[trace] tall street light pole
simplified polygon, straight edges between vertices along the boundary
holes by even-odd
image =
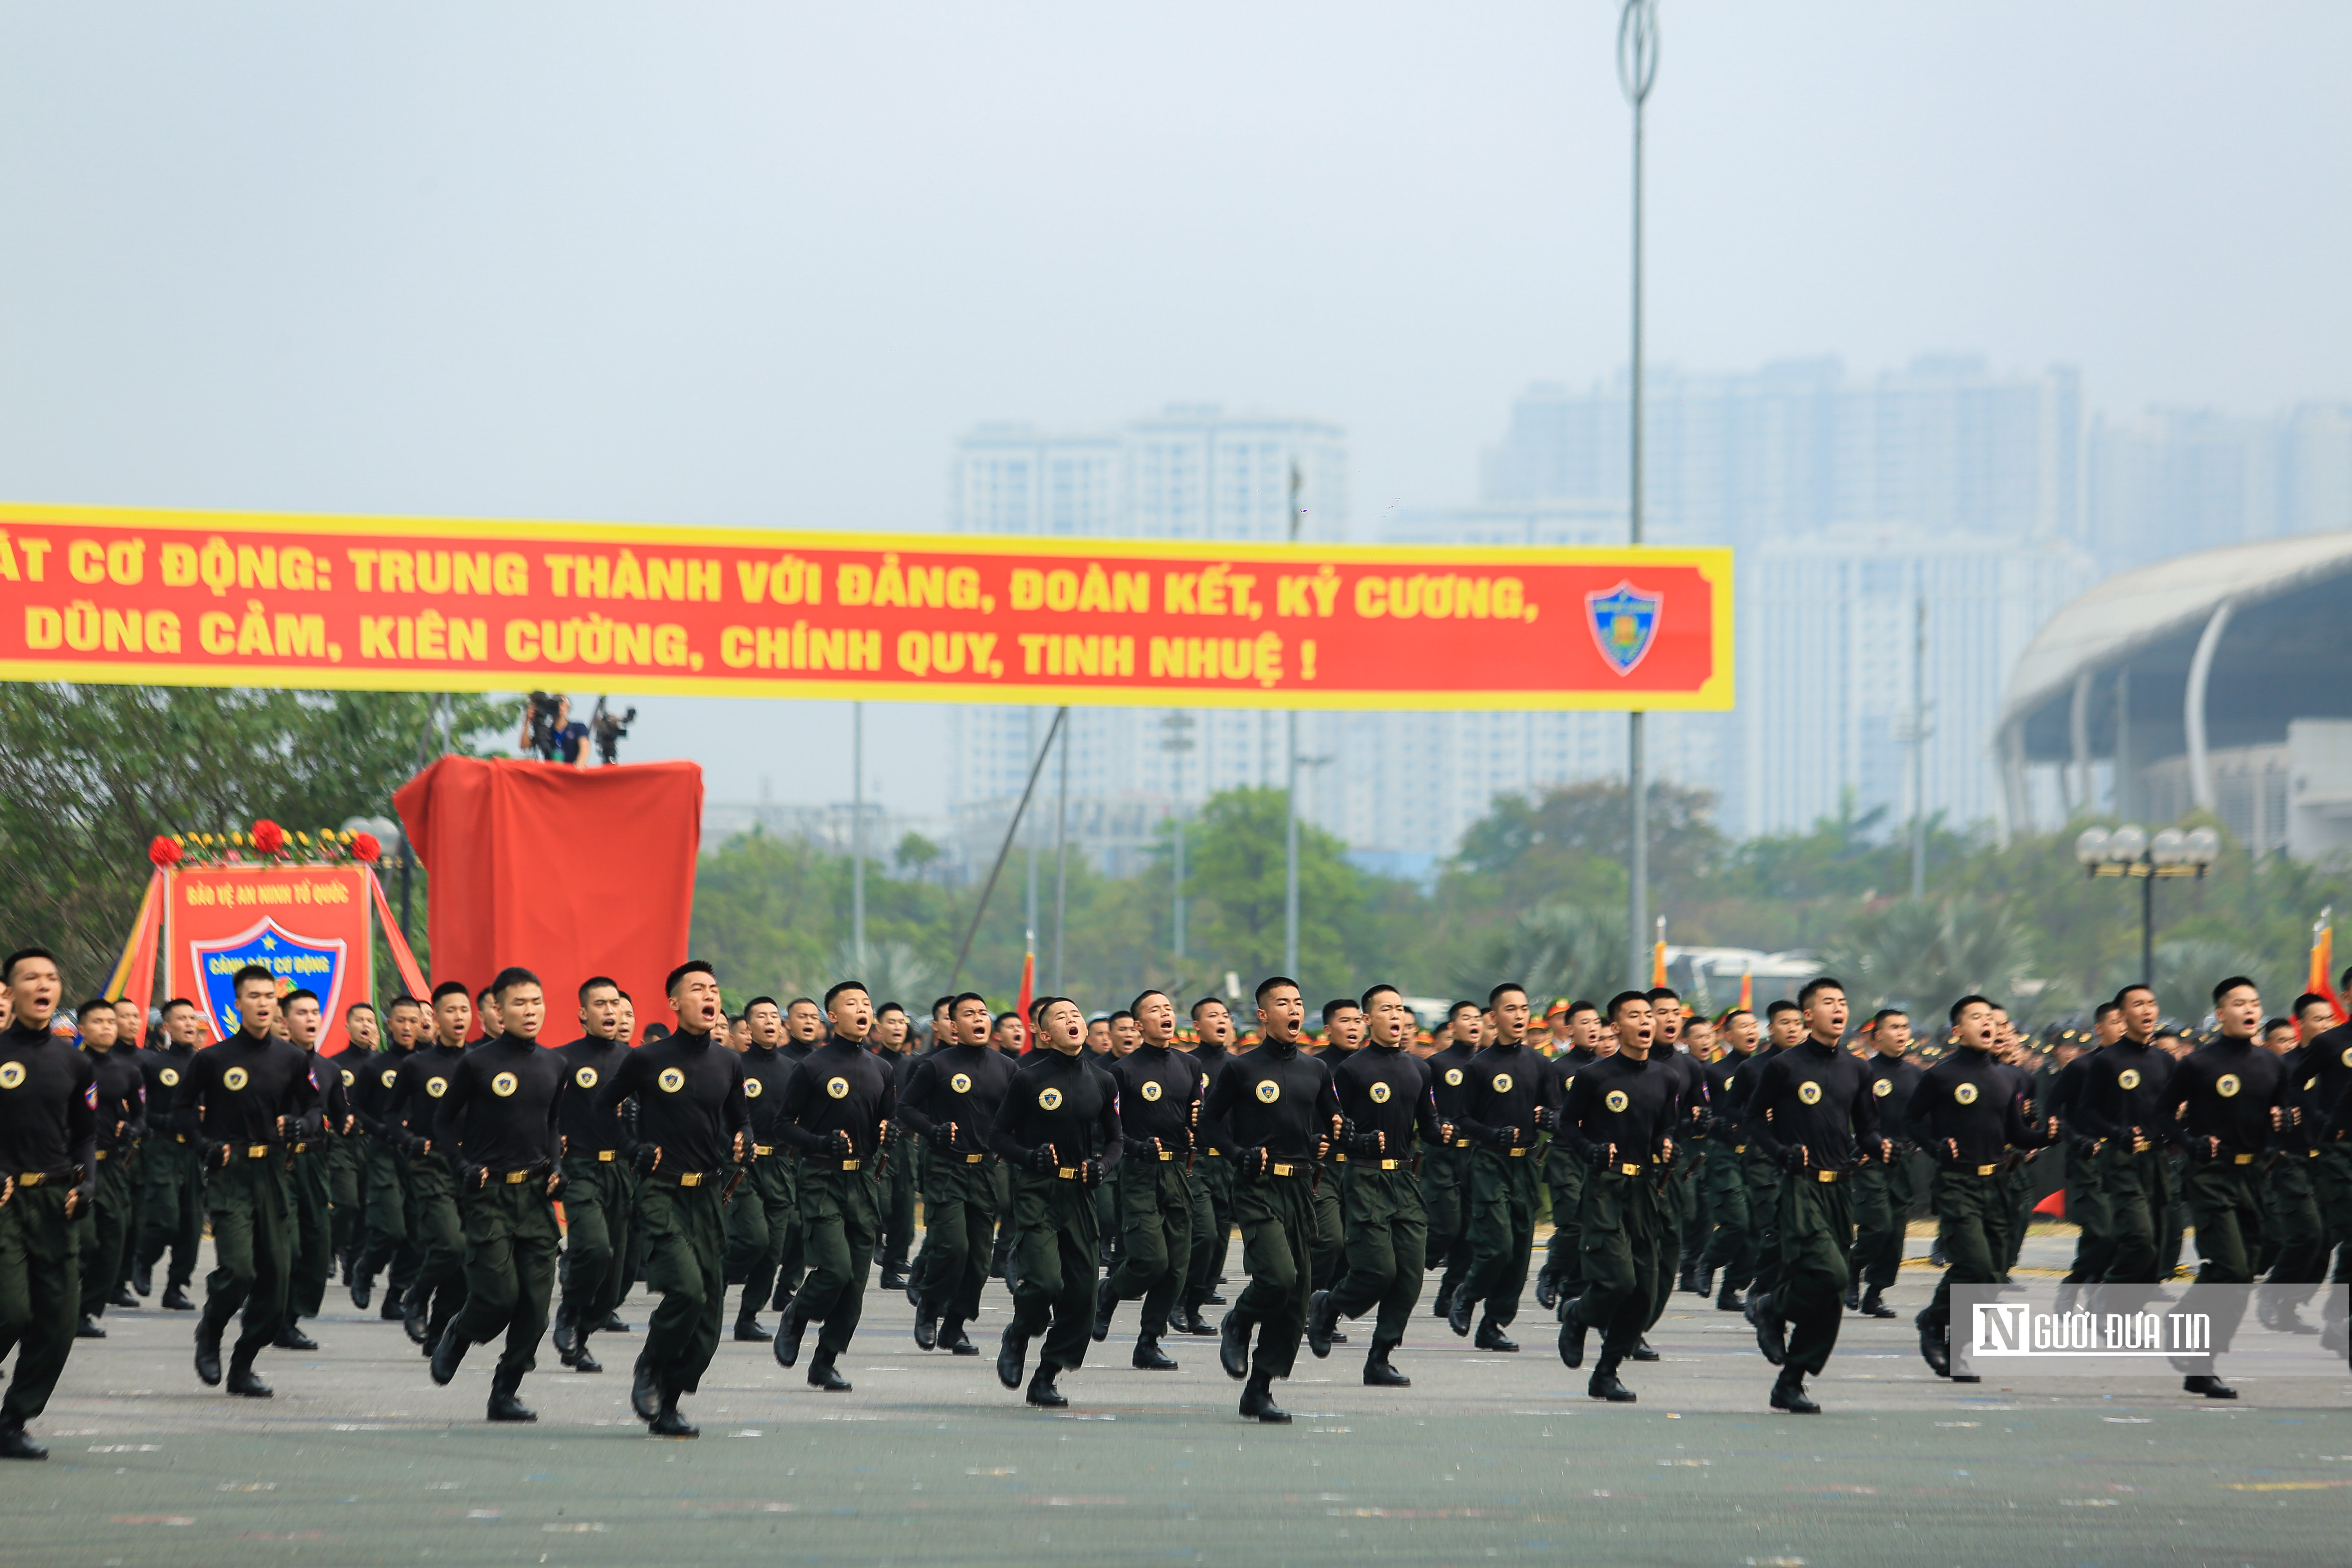
[[[1643,140],[1645,102],[1654,80],[1658,58],[1657,0],[1624,0],[1618,39],[1617,62],[1621,86],[1633,109],[1633,155],[1629,543],[1638,548],[1643,542]],[[1629,910],[1629,984],[1637,988],[1648,986],[1648,831],[1644,745],[1644,714],[1637,710],[1629,714],[1628,775],[1631,824]]]
[[[1298,972],[1300,909],[1297,802],[1299,764],[1297,713],[1294,709],[1286,714],[1286,751],[1285,839],[1286,843],[1284,973],[1296,977]],[[1299,500],[1301,477],[1296,460],[1290,464],[1288,478],[1288,542],[1295,546],[1298,540],[1301,521]]]

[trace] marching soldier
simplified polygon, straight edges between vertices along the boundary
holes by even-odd
[[[306,1069],[320,1089],[322,1125],[319,1136],[295,1142],[289,1152],[289,1189],[295,1232],[288,1310],[275,1342],[277,1348],[308,1352],[320,1348],[299,1326],[300,1317],[317,1318],[334,1268],[333,1230],[330,1209],[329,1146],[347,1136],[350,1119],[340,1068],[318,1056],[317,1046],[325,1024],[320,998],[309,988],[297,988],[278,999],[278,1014],[289,1041],[306,1055]]]
[[[806,1273],[805,1238],[798,1201],[801,1164],[796,1155],[790,1162],[794,1201],[786,1219],[771,1303],[772,1310],[782,1315],[787,1310]],[[803,996],[792,999],[784,1007],[785,1038],[779,1050],[796,1067],[819,1047],[826,1036],[826,1015],[814,999]]]
[[[42,1413],[73,1348],[79,1309],[80,1269],[76,1239],[76,1218],[93,1199],[97,1184],[98,1083],[90,1058],[51,1030],[63,986],[56,961],[45,949],[28,948],[11,953],[0,970],[12,1016],[0,1035],[0,1360],[15,1348],[18,1359],[0,1406],[0,1458],[44,1460],[48,1451],[25,1430]]]
[[[1884,1304],[1883,1293],[1894,1285],[1899,1272],[1913,1195],[1906,1145],[1891,1137],[1887,1159],[1867,1161],[1855,1172],[1852,1201],[1857,1226],[1853,1277],[1847,1290],[1847,1304],[1869,1318],[1893,1318],[1895,1310]],[[1882,1130],[1906,1130],[1910,1099],[1921,1079],[1921,1069],[1905,1058],[1913,1039],[1908,1016],[1898,1008],[1883,1008],[1874,1016],[1870,1034],[1874,1054],[1864,1063]]]
[[[120,1020],[110,1000],[93,997],[78,1010],[83,1047],[97,1084],[96,1155],[91,1175],[92,1202],[78,1205],[77,1220],[83,1240],[80,1273],[79,1338],[106,1338],[98,1321],[116,1287],[131,1216],[134,1152],[146,1132],[144,1080],[135,1047],[121,1044]]]
[[[1339,1320],[1378,1309],[1362,1376],[1368,1387],[1407,1387],[1412,1380],[1392,1367],[1389,1357],[1402,1341],[1423,1284],[1427,1239],[1426,1210],[1414,1164],[1421,1146],[1447,1147],[1451,1130],[1437,1118],[1428,1067],[1405,1048],[1416,1026],[1413,1015],[1395,987],[1382,984],[1363,994],[1360,1014],[1369,1030],[1368,1042],[1344,1058],[1334,1075],[1334,1088],[1347,1138],[1348,1270],[1335,1285],[1312,1296],[1306,1334],[1310,1351],[1319,1359],[1328,1356]]]
[[[778,1363],[789,1369],[796,1363],[810,1322],[824,1324],[806,1377],[810,1385],[825,1392],[848,1392],[852,1386],[836,1370],[837,1358],[847,1347],[860,1321],[867,1270],[880,1226],[876,1163],[896,1108],[895,1074],[866,1045],[873,1026],[872,1001],[863,984],[845,980],[828,989],[824,1005],[832,1029],[824,1046],[809,1054],[787,1086],[779,1133],[801,1152],[800,1218],[809,1272],[777,1329],[772,1349]]]
[[[1754,1058],[1761,1035],[1759,1021],[1753,1011],[1736,1007],[1718,1020],[1718,1035],[1727,1048],[1721,1058],[1704,1068],[1709,1103],[1709,1118],[1704,1163],[1710,1231],[1700,1259],[1698,1283],[1709,1289],[1719,1273],[1727,1289],[1717,1296],[1717,1307],[1738,1310],[1737,1291],[1746,1279],[1735,1279],[1749,1241],[1751,1223],[1747,1177],[1744,1166],[1745,1145],[1732,1105],[1732,1086],[1738,1072]]]
[[[403,1321],[406,1297],[414,1282],[419,1255],[413,1240],[409,1163],[404,1131],[390,1110],[404,1066],[413,1054],[425,1020],[423,1004],[405,994],[394,997],[388,1007],[384,1045],[365,1063],[352,1094],[352,1107],[362,1141],[361,1156],[367,1203],[360,1257],[350,1289],[355,1308],[365,1310],[371,1299],[377,1271],[389,1268],[385,1299],[379,1316],[385,1321]]]
[[[1202,1307],[1227,1304],[1216,1287],[1223,1282],[1235,1215],[1236,1177],[1233,1163],[1230,1135],[1205,1109],[1217,1079],[1230,1060],[1235,1032],[1229,1010],[1220,999],[1213,995],[1198,998],[1188,1013],[1198,1038],[1190,1054],[1202,1079],[1202,1120],[1196,1131],[1198,1152],[1192,1176],[1209,1209],[1209,1225],[1198,1226],[1199,1205],[1197,1201],[1191,1277],[1184,1297],[1185,1332],[1198,1333],[1206,1326],[1200,1313]]]
[[[133,1286],[142,1298],[152,1293],[153,1266],[170,1253],[161,1306],[173,1310],[195,1310],[195,1304],[186,1293],[197,1263],[204,1223],[204,1173],[200,1152],[193,1140],[178,1130],[177,1099],[204,1036],[204,1017],[193,1002],[173,997],[162,1008],[165,1044],[141,1062],[146,1083],[150,1136],[141,1162],[144,1194]]]
[[[2115,999],[2123,1019],[2123,1036],[2093,1056],[2074,1101],[2074,1131],[2088,1142],[2111,1229],[2112,1249],[2104,1280],[2112,1284],[2152,1285],[2160,1279],[2158,1226],[2170,1198],[2163,1152],[2158,1146],[2176,1100],[2168,1096],[2175,1064],[2154,1039],[2160,1011],[2151,988],[2137,984],[2125,987]]]
[[[388,1102],[389,1121],[408,1154],[412,1229],[420,1258],[415,1277],[403,1301],[404,1323],[410,1339],[428,1356],[460,1305],[465,1279],[463,1226],[457,1205],[457,1174],[449,1152],[436,1145],[435,1111],[466,1048],[475,1010],[464,984],[452,980],[435,986],[431,999],[431,1042],[404,1060]]]
[[[276,1341],[288,1308],[294,1237],[286,1168],[287,1144],[320,1136],[320,1093],[304,1052],[270,1036],[278,997],[276,978],[267,967],[247,964],[231,979],[241,1028],[222,1042],[198,1052],[174,1101],[180,1130],[197,1142],[209,1175],[205,1194],[216,1252],[195,1334],[194,1370],[207,1386],[223,1384],[219,1345],[228,1321],[242,1310],[242,1328],[227,1368],[226,1392],[249,1397],[269,1398],[273,1391],[253,1373],[258,1351]]]
[[[2261,1161],[2286,1120],[2290,1086],[2284,1062],[2255,1040],[2263,1015],[2258,990],[2252,979],[2235,974],[2218,983],[2211,993],[2220,1035],[2181,1060],[2164,1097],[2172,1112],[2166,1133],[2187,1152],[2187,1189],[2201,1264],[2196,1281],[2175,1310],[2211,1315],[2211,1348],[2226,1351],[2242,1317],[2246,1293],[2215,1287],[2252,1285],[2263,1246],[2264,1210]],[[2208,1371],[2186,1375],[2183,1389],[2213,1399],[2235,1399],[2237,1392],[2211,1373]]]
[[[1459,1000],[1452,1005],[1444,1027],[1449,1037],[1446,1044],[1428,1058],[1440,1120],[1455,1130],[1451,1143],[1425,1157],[1422,1178],[1429,1223],[1428,1264],[1444,1266],[1433,1304],[1434,1315],[1451,1320],[1452,1299],[1467,1276],[1471,1263],[1471,1142],[1464,1122],[1468,1069],[1478,1050],[1480,1015],[1476,1004]]]
[[[339,1123],[327,1149],[331,1248],[345,1288],[352,1285],[364,1240],[364,1177],[363,1151],[356,1118],[356,1098],[379,1039],[376,1011],[372,1004],[362,1000],[347,1008],[345,1016],[346,1046],[327,1059],[340,1085],[350,1124]]]
[[[2025,1123],[2023,1103],[2012,1077],[1992,1054],[1995,1026],[1991,1002],[1973,994],[1958,1000],[1949,1010],[1956,1047],[1920,1076],[1906,1102],[1906,1135],[1927,1153],[1936,1169],[1932,1199],[1948,1268],[1929,1304],[1916,1317],[1922,1356],[1938,1376],[1951,1377],[1949,1341],[1950,1298],[1953,1286],[1994,1283],[2000,1278],[2009,1211],[2000,1176],[2008,1152],[2035,1142]]]
[[[913,1244],[917,1193],[917,1167],[914,1148],[906,1145],[894,1128],[891,1137],[892,1153],[878,1174],[881,1227],[875,1261],[884,1290],[904,1291],[908,1284],[909,1253]],[[896,1089],[902,1095],[913,1069],[909,1017],[901,1004],[887,1001],[877,1012],[872,1046],[892,1072]]]
[[[1069,1403],[1055,1385],[1058,1372],[1081,1365],[1095,1317],[1099,1236],[1093,1194],[1123,1152],[1119,1092],[1110,1074],[1088,1059],[1084,1014],[1069,997],[1052,997],[1042,1010],[1039,1042],[1005,1092],[991,1140],[995,1152],[1013,1167],[1022,1258],[1012,1317],[1004,1331],[995,1369],[1006,1388],[1021,1387],[1028,1342],[1042,1332],[1046,1340],[1024,1395],[1029,1405],[1057,1409]]]
[[[531,1422],[537,1415],[517,1397],[521,1378],[534,1366],[537,1345],[546,1329],[560,1240],[553,1202],[562,1192],[560,1106],[566,1086],[565,1062],[537,1044],[547,1011],[542,984],[529,970],[509,966],[489,986],[502,1031],[461,1059],[437,1110],[436,1140],[456,1163],[465,1229],[467,1289],[464,1305],[435,1346],[429,1373],[443,1386],[453,1381],[467,1349],[506,1331],[506,1344],[491,1380],[486,1416],[491,1422]]]
[[[1347,1222],[1344,1203],[1346,1152],[1336,1144],[1323,1161],[1323,1173],[1314,1187],[1317,1230],[1314,1289],[1333,1289],[1347,1271],[1346,1235]],[[1355,997],[1328,1000],[1323,1006],[1324,1042],[1312,1052],[1336,1078],[1340,1067],[1361,1046],[1366,1035],[1365,1019]],[[1335,1330],[1336,1342],[1346,1343],[1346,1336]]]
[[[1747,1185],[1750,1231],[1736,1266],[1727,1270],[1719,1289],[1716,1306],[1722,1310],[1746,1310],[1742,1296],[1769,1295],[1777,1284],[1780,1267],[1778,1235],[1780,1194],[1784,1182],[1784,1171],[1750,1135],[1748,1110],[1755,1085],[1764,1068],[1805,1037],[1805,1022],[1796,1004],[1781,997],[1767,1005],[1767,1045],[1733,1074],[1730,1104],[1715,1114],[1733,1118]]]
[[[1471,1333],[1473,1307],[1485,1303],[1474,1344],[1482,1351],[1510,1352],[1519,1347],[1502,1331],[1515,1320],[1531,1252],[1537,1179],[1534,1150],[1546,1062],[1523,1043],[1531,1011],[1523,987],[1513,982],[1495,986],[1489,1003],[1496,1042],[1473,1058],[1466,1074],[1458,1131],[1473,1141],[1468,1216],[1474,1259],[1470,1273],[1449,1303],[1449,1325],[1458,1337]]]
[[[1118,1182],[1122,1234],[1121,1262],[1098,1286],[1093,1338],[1107,1339],[1117,1305],[1122,1299],[1142,1300],[1140,1330],[1130,1362],[1138,1370],[1176,1370],[1178,1363],[1159,1347],[1191,1265],[1194,1206],[1191,1175],[1202,1081],[1191,1061],[1173,1048],[1176,1010],[1167,994],[1150,989],[1138,996],[1129,1015],[1141,1042],[1108,1068],[1117,1088],[1127,1167]]]
[[[2078,1239],[2072,1267],[2063,1281],[2060,1302],[2071,1304],[2074,1288],[2102,1282],[2111,1261],[2114,1245],[2113,1229],[2098,1178],[2095,1142],[2080,1131],[2078,1107],[2096,1055],[2121,1037],[2124,1031],[2122,1009],[2111,1000],[2099,1005],[2094,1016],[2092,1046],[2064,1063],[2050,1090],[2046,1111],[2059,1121],[2065,1142],[2065,1217],[2078,1226]]]
[[[2260,1295],[2264,1325],[2284,1331],[2305,1331],[2298,1311],[2326,1276],[2328,1258],[2327,1232],[2313,1178],[2320,1147],[2320,1120],[2313,1113],[2319,1083],[2310,1044],[2333,1023],[2333,1006],[2326,997],[2307,992],[2296,999],[2293,1019],[2274,1020],[2263,1026],[2263,1045],[2277,1054],[2285,1071],[2284,1110],[2273,1159],[2264,1162],[2266,1289]]]
[[[1270,1381],[1289,1376],[1303,1331],[1311,1281],[1313,1231],[1311,1186],[1318,1161],[1340,1132],[1341,1120],[1328,1068],[1298,1049],[1306,1013],[1298,985],[1286,976],[1273,976],[1259,983],[1255,998],[1264,1043],[1248,1055],[1230,1058],[1211,1088],[1202,1119],[1229,1130],[1236,1181],[1234,1198],[1250,1282],[1220,1324],[1221,1363],[1230,1377],[1247,1382],[1239,1405],[1242,1415],[1271,1424],[1291,1420],[1271,1397]]]
[[[641,1179],[635,1194],[635,1228],[644,1237],[646,1281],[661,1298],[648,1322],[632,1382],[631,1407],[655,1436],[691,1438],[699,1433],[678,1411],[678,1399],[696,1391],[719,1343],[725,1293],[722,1175],[748,1157],[751,1135],[741,1058],[712,1035],[723,1024],[719,985],[709,963],[690,959],[669,973],[665,991],[679,1022],[674,1033],[623,1054],[597,1093],[599,1118],[616,1121],[626,1100],[636,1100],[636,1126],[625,1145]]]
[[[1876,1102],[1861,1063],[1841,1047],[1849,1007],[1841,982],[1819,975],[1803,986],[1798,1003],[1808,1031],[1806,1041],[1764,1064],[1746,1109],[1746,1136],[1788,1173],[1780,1194],[1776,1230],[1780,1268],[1772,1290],[1751,1292],[1746,1311],[1767,1359],[1782,1368],[1769,1400],[1773,1407],[1794,1414],[1818,1413],[1820,1406],[1804,1393],[1803,1378],[1821,1373],[1835,1345],[1848,1277],[1853,1231],[1848,1184],[1861,1156],[1887,1154],[1876,1121]]]
[[[794,1157],[786,1150],[780,1131],[785,1089],[798,1064],[783,1051],[783,1014],[773,998],[761,995],[746,1004],[742,1015],[749,1039],[742,1056],[751,1126],[752,1159],[736,1197],[728,1205],[729,1275],[743,1285],[732,1337],[739,1342],[766,1342],[774,1337],[756,1318],[760,1308],[771,1300],[785,1239],[797,1222],[798,1193]]]
[[[922,1349],[945,1348],[959,1355],[978,1355],[964,1329],[977,1314],[986,1280],[998,1215],[993,1157],[986,1151],[997,1112],[1015,1071],[1013,1060],[989,1044],[993,1021],[986,998],[969,991],[949,999],[947,1032],[914,1068],[898,1110],[907,1128],[927,1145],[924,1175],[926,1240],[918,1265],[915,1341]]]
[[[562,1364],[581,1373],[596,1373],[604,1370],[589,1350],[589,1336],[605,1326],[627,1285],[626,1262],[631,1256],[636,1199],[627,1123],[631,1102],[605,1109],[601,1092],[630,1054],[626,1029],[628,1000],[613,979],[599,974],[582,984],[577,993],[582,1037],[554,1052],[567,1079],[567,1091],[558,1102],[564,1181],[565,1243],[559,1270],[562,1293],[551,1336]]]
[[[1678,1069],[1651,1059],[1655,1014],[1646,993],[1627,990],[1612,998],[1608,1014],[1618,1048],[1566,1083],[1559,1104],[1545,1108],[1546,1122],[1589,1173],[1580,1192],[1579,1226],[1583,1283],[1580,1294],[1561,1303],[1559,1352],[1566,1367],[1580,1368],[1591,1329],[1603,1332],[1601,1353],[1588,1385],[1588,1396],[1612,1403],[1633,1403],[1638,1398],[1617,1375],[1622,1363],[1639,1348],[1651,1320],[1654,1298],[1666,1276],[1659,1265],[1667,1235],[1659,1210],[1670,1164],[1681,1092]]]
[[[1553,1137],[1546,1149],[1543,1175],[1549,1194],[1553,1226],[1543,1268],[1538,1271],[1536,1294],[1539,1307],[1554,1311],[1561,1300],[1575,1297],[1582,1288],[1578,1217],[1587,1168],[1563,1139]],[[1559,1022],[1565,1030],[1566,1046],[1545,1065],[1541,1103],[1557,1110],[1576,1076],[1602,1058],[1595,1048],[1601,1034],[1600,1010],[1590,1001],[1579,999],[1566,1005]]]

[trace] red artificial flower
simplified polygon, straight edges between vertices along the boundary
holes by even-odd
[[[257,819],[253,826],[252,839],[254,847],[263,855],[275,856],[282,850],[286,842],[286,832],[281,826],[269,819]]]
[[[178,864],[184,858],[183,847],[170,837],[158,836],[152,839],[148,851],[151,862],[159,868],[167,869]]]
[[[371,833],[362,831],[354,834],[351,842],[351,851],[354,858],[367,864],[374,864],[380,860],[382,854],[381,842]]]

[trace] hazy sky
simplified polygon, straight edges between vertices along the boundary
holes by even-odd
[[[982,418],[1097,426],[1182,397],[1325,416],[1349,429],[1359,532],[1391,504],[1468,499],[1477,456],[1528,380],[1605,377],[1624,358],[1628,117],[1613,75],[1614,5],[1103,4],[111,5],[0,7],[0,496],[21,500],[921,529],[940,523],[949,443]],[[2252,412],[2352,393],[2351,5],[1663,2],[1664,57],[1652,107],[1652,340],[1656,358],[1703,370],[1830,353],[1864,374],[1936,349],[1979,352],[2003,368],[2077,364],[2093,407],[2125,414],[2158,401]],[[637,752],[699,755],[717,797],[840,797],[803,742],[846,732],[837,710],[667,701]],[[917,809],[940,796],[902,746],[886,795]]]

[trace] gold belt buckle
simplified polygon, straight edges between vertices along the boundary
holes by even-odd
[[[1212,1147],[1203,1151],[1208,1157],[1219,1157],[1223,1154],[1220,1149]]]
[[[840,1168],[845,1172],[856,1172],[861,1168],[861,1163],[859,1160],[853,1159],[842,1162]]]
[[[771,1145],[753,1144],[751,1148],[755,1156],[764,1157],[774,1153],[774,1146]]]
[[[985,1153],[972,1153],[964,1156],[964,1162],[968,1164],[976,1164],[983,1161],[985,1157]]]
[[[2232,1164],[2246,1165],[2252,1163],[2254,1155],[2251,1153],[2237,1153],[2232,1156]]]
[[[1173,1161],[1176,1157],[1175,1151],[1162,1149],[1158,1155],[1158,1159],[1163,1163]]]
[[[1055,1174],[1058,1179],[1070,1180],[1076,1179],[1079,1174],[1077,1168],[1065,1166],[1056,1168]]]
[[[1745,1154],[1747,1144],[1738,1144],[1734,1146],[1734,1152]]]
[[[47,1178],[47,1173],[24,1173],[16,1178],[17,1185],[24,1187],[33,1187],[44,1184]]]
[[[1633,1177],[1639,1176],[1642,1173],[1642,1166],[1636,1163],[1622,1163],[1617,1168],[1620,1174],[1624,1176]]]
[[[1822,1184],[1833,1184],[1838,1178],[1839,1173],[1832,1170],[1822,1170],[1817,1173],[1818,1181]]]
[[[1393,1171],[1401,1167],[1402,1161],[1396,1159],[1382,1159],[1378,1163],[1378,1168],[1383,1171]]]
[[[1349,1156],[1344,1152],[1336,1152],[1333,1157],[1336,1162],[1342,1163],[1347,1163]]]
[[[615,1158],[616,1151],[609,1149],[597,1151],[596,1158],[601,1163],[612,1163]]]
[[[1467,1138],[1456,1139],[1454,1146],[1457,1148],[1467,1148],[1471,1146],[1471,1141]]]
[[[248,1146],[247,1152],[247,1157],[253,1159],[260,1159],[266,1157],[268,1151],[268,1147],[265,1143]]]
[[[520,1184],[528,1179],[530,1173],[529,1170],[516,1170],[504,1173],[503,1180],[508,1184]]]
[[[1288,1177],[1292,1175],[1296,1167],[1292,1163],[1271,1163],[1268,1168],[1271,1174],[1279,1177]]]
[[[683,1187],[698,1187],[704,1180],[704,1172],[688,1172],[679,1173],[677,1178],[677,1184]]]
[[[101,1149],[96,1152],[98,1159],[101,1161],[106,1160],[110,1155],[110,1151]]]
[[[1513,1158],[1523,1157],[1528,1151],[1525,1146],[1515,1146],[1507,1151],[1508,1156]]]
[[[1976,1173],[1979,1178],[1992,1175],[1999,1167],[1995,1164],[1979,1164],[1976,1169]]]

